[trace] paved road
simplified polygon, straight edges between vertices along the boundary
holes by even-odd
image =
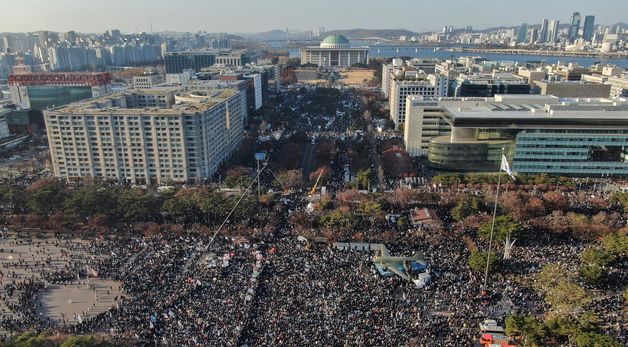
[[[375,182],[373,182],[375,186],[381,189],[385,188],[386,181],[384,176],[381,162],[381,158],[377,152],[376,147],[376,141],[373,136],[373,134],[369,132],[366,136],[369,146],[369,150],[371,155],[373,159],[373,163],[374,167],[371,177],[373,178]]]

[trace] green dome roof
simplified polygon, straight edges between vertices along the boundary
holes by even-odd
[[[341,35],[330,35],[325,38],[322,42],[322,44],[331,45],[349,45],[349,41],[345,36]]]

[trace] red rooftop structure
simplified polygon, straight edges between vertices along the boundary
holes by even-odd
[[[111,83],[111,74],[104,72],[93,73],[75,72],[64,72],[62,73],[42,73],[14,74],[10,75],[8,81],[10,86],[15,86],[19,87],[28,86],[91,86],[91,87],[107,85]]]

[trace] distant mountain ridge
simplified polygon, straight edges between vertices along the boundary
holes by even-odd
[[[252,40],[258,41],[265,40],[284,40],[288,38],[288,32],[281,30],[271,30],[271,31],[256,33],[235,33],[238,35],[247,39]]]
[[[401,36],[416,36],[439,31],[438,30],[432,31],[416,32],[405,29],[372,29],[356,28],[354,29],[342,29],[332,30],[325,32],[324,36],[338,34],[345,36],[350,39],[380,38],[383,39],[397,39]],[[288,34],[285,30],[274,30],[266,32],[245,34],[241,33],[236,34],[251,40],[280,40],[287,39],[289,35],[291,39],[316,39],[305,35],[301,32],[292,33]],[[520,26],[496,26],[492,27],[472,30],[472,32],[485,33],[501,30],[518,29]],[[610,26],[619,26],[623,28],[628,28],[628,23],[620,22]],[[540,24],[529,24],[529,28],[540,28]],[[569,24],[561,21],[560,28],[567,28]],[[462,31],[466,30],[462,27],[453,29],[456,31]]]
[[[415,32],[404,29],[366,29],[358,28],[356,29],[333,30],[325,33],[325,35],[330,35],[339,34],[344,36],[350,39],[373,38],[382,38],[389,39],[393,38],[397,39],[401,36],[413,36],[418,34]]]

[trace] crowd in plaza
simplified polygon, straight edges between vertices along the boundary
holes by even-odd
[[[445,306],[455,307],[473,297],[477,292],[452,285],[454,267],[464,268],[464,256],[457,256],[449,261],[436,262],[459,252],[444,246],[433,249],[427,260],[444,265],[442,279],[424,291],[417,290],[413,285],[395,278],[385,279],[375,273],[370,259],[373,254],[337,250],[328,246],[303,243],[291,237],[279,240],[270,248],[263,244],[237,246],[230,242],[220,242],[213,250],[215,258],[207,262],[199,262],[203,241],[193,235],[126,240],[92,241],[94,254],[109,254],[88,263],[100,277],[121,281],[124,295],[117,298],[109,311],[84,319],[80,323],[68,325],[38,317],[34,297],[48,283],[74,283],[77,275],[86,278],[85,259],[79,259],[64,269],[49,273],[38,280],[32,279],[11,287],[7,295],[19,295],[19,303],[9,309],[25,313],[12,321],[3,320],[2,324],[15,330],[40,329],[80,334],[106,330],[120,340],[143,344],[273,345],[311,342],[320,345],[357,341],[367,344],[393,343],[402,344],[409,337],[424,339],[429,336],[446,341],[471,340],[476,333],[474,329],[454,329],[455,324],[467,325],[471,316],[481,317],[475,306],[458,307],[452,317],[439,317],[429,312],[439,297]],[[472,286],[474,279],[464,276],[454,281]],[[400,252],[410,252],[411,246],[404,247],[392,247]],[[252,277],[254,271],[259,272],[259,277]],[[446,302],[456,297],[459,302]],[[264,268],[255,266],[261,261]]]
[[[327,245],[317,245],[290,239],[278,242],[276,254],[268,258],[269,264],[263,276],[253,314],[243,339],[244,345],[294,345],[305,344],[318,346],[337,345],[403,345],[413,341],[417,345],[429,345],[434,341],[442,341],[445,345],[472,341],[477,332],[470,324],[480,319],[481,315],[477,305],[471,303],[478,290],[470,290],[476,279],[465,275],[458,277],[448,272],[452,269],[465,266],[461,255],[456,256],[452,245],[430,248],[430,256],[427,261],[441,257],[449,258],[448,268],[439,269],[434,282],[427,288],[417,289],[414,283],[395,277],[385,278],[376,272],[372,262],[375,252],[362,252],[336,249]],[[393,247],[392,252],[411,256],[414,248],[405,242],[406,247]],[[439,316],[438,309],[452,310],[451,315]],[[419,241],[412,246],[421,246]]]
[[[15,314],[0,321],[0,326],[10,333],[25,330],[39,330],[80,334],[105,331],[111,334],[114,340],[122,343],[155,345],[169,345],[176,343],[183,345],[236,345],[248,312],[247,308],[253,297],[254,283],[263,263],[258,250],[249,245],[237,246],[222,241],[216,242],[211,250],[217,257],[201,262],[201,250],[206,240],[193,235],[183,236],[102,240],[92,240],[89,247],[91,254],[71,260],[65,268],[5,284],[5,292],[2,297],[8,310]],[[47,290],[49,284],[60,284],[66,286],[89,285],[88,275],[119,281],[123,294],[115,297],[109,310],[95,315],[82,314],[83,318],[77,322],[55,321],[38,314],[37,294]],[[12,264],[4,263],[5,268]]]
[[[335,249],[331,244],[308,241],[286,232],[269,235],[264,239],[245,241],[219,236],[206,254],[207,236],[192,233],[110,238],[93,237],[78,245],[52,236],[46,243],[68,249],[58,254],[47,254],[46,245],[38,241],[35,261],[28,264],[16,254],[17,258],[3,261],[3,301],[6,308],[16,314],[8,318],[4,315],[0,326],[10,333],[27,329],[77,334],[108,332],[116,342],[144,345],[320,345],[404,345],[429,346],[437,342],[445,345],[468,344],[477,339],[479,322],[487,317],[504,318],[514,312],[534,315],[543,314],[547,309],[538,293],[515,279],[533,282],[540,269],[549,264],[559,264],[570,269],[576,268],[587,242],[548,234],[536,239],[522,239],[513,250],[512,259],[489,279],[489,289],[496,294],[490,301],[480,295],[483,277],[470,269],[468,245],[443,230],[428,236],[429,231],[403,230],[385,244],[393,255],[422,257],[429,265],[433,280],[427,287],[419,289],[412,283],[397,277],[381,277],[371,262],[376,253]],[[109,310],[90,315],[85,312],[79,322],[56,321],[39,314],[37,296],[51,284],[81,285],[89,275],[120,282],[121,294],[111,301]],[[598,314],[619,341],[628,342],[619,308],[623,304],[618,296],[611,296],[592,304],[590,309]],[[33,271],[32,275],[16,281],[10,268]],[[47,266],[58,261],[61,256],[68,263],[45,271]],[[293,226],[280,224],[289,230]]]

